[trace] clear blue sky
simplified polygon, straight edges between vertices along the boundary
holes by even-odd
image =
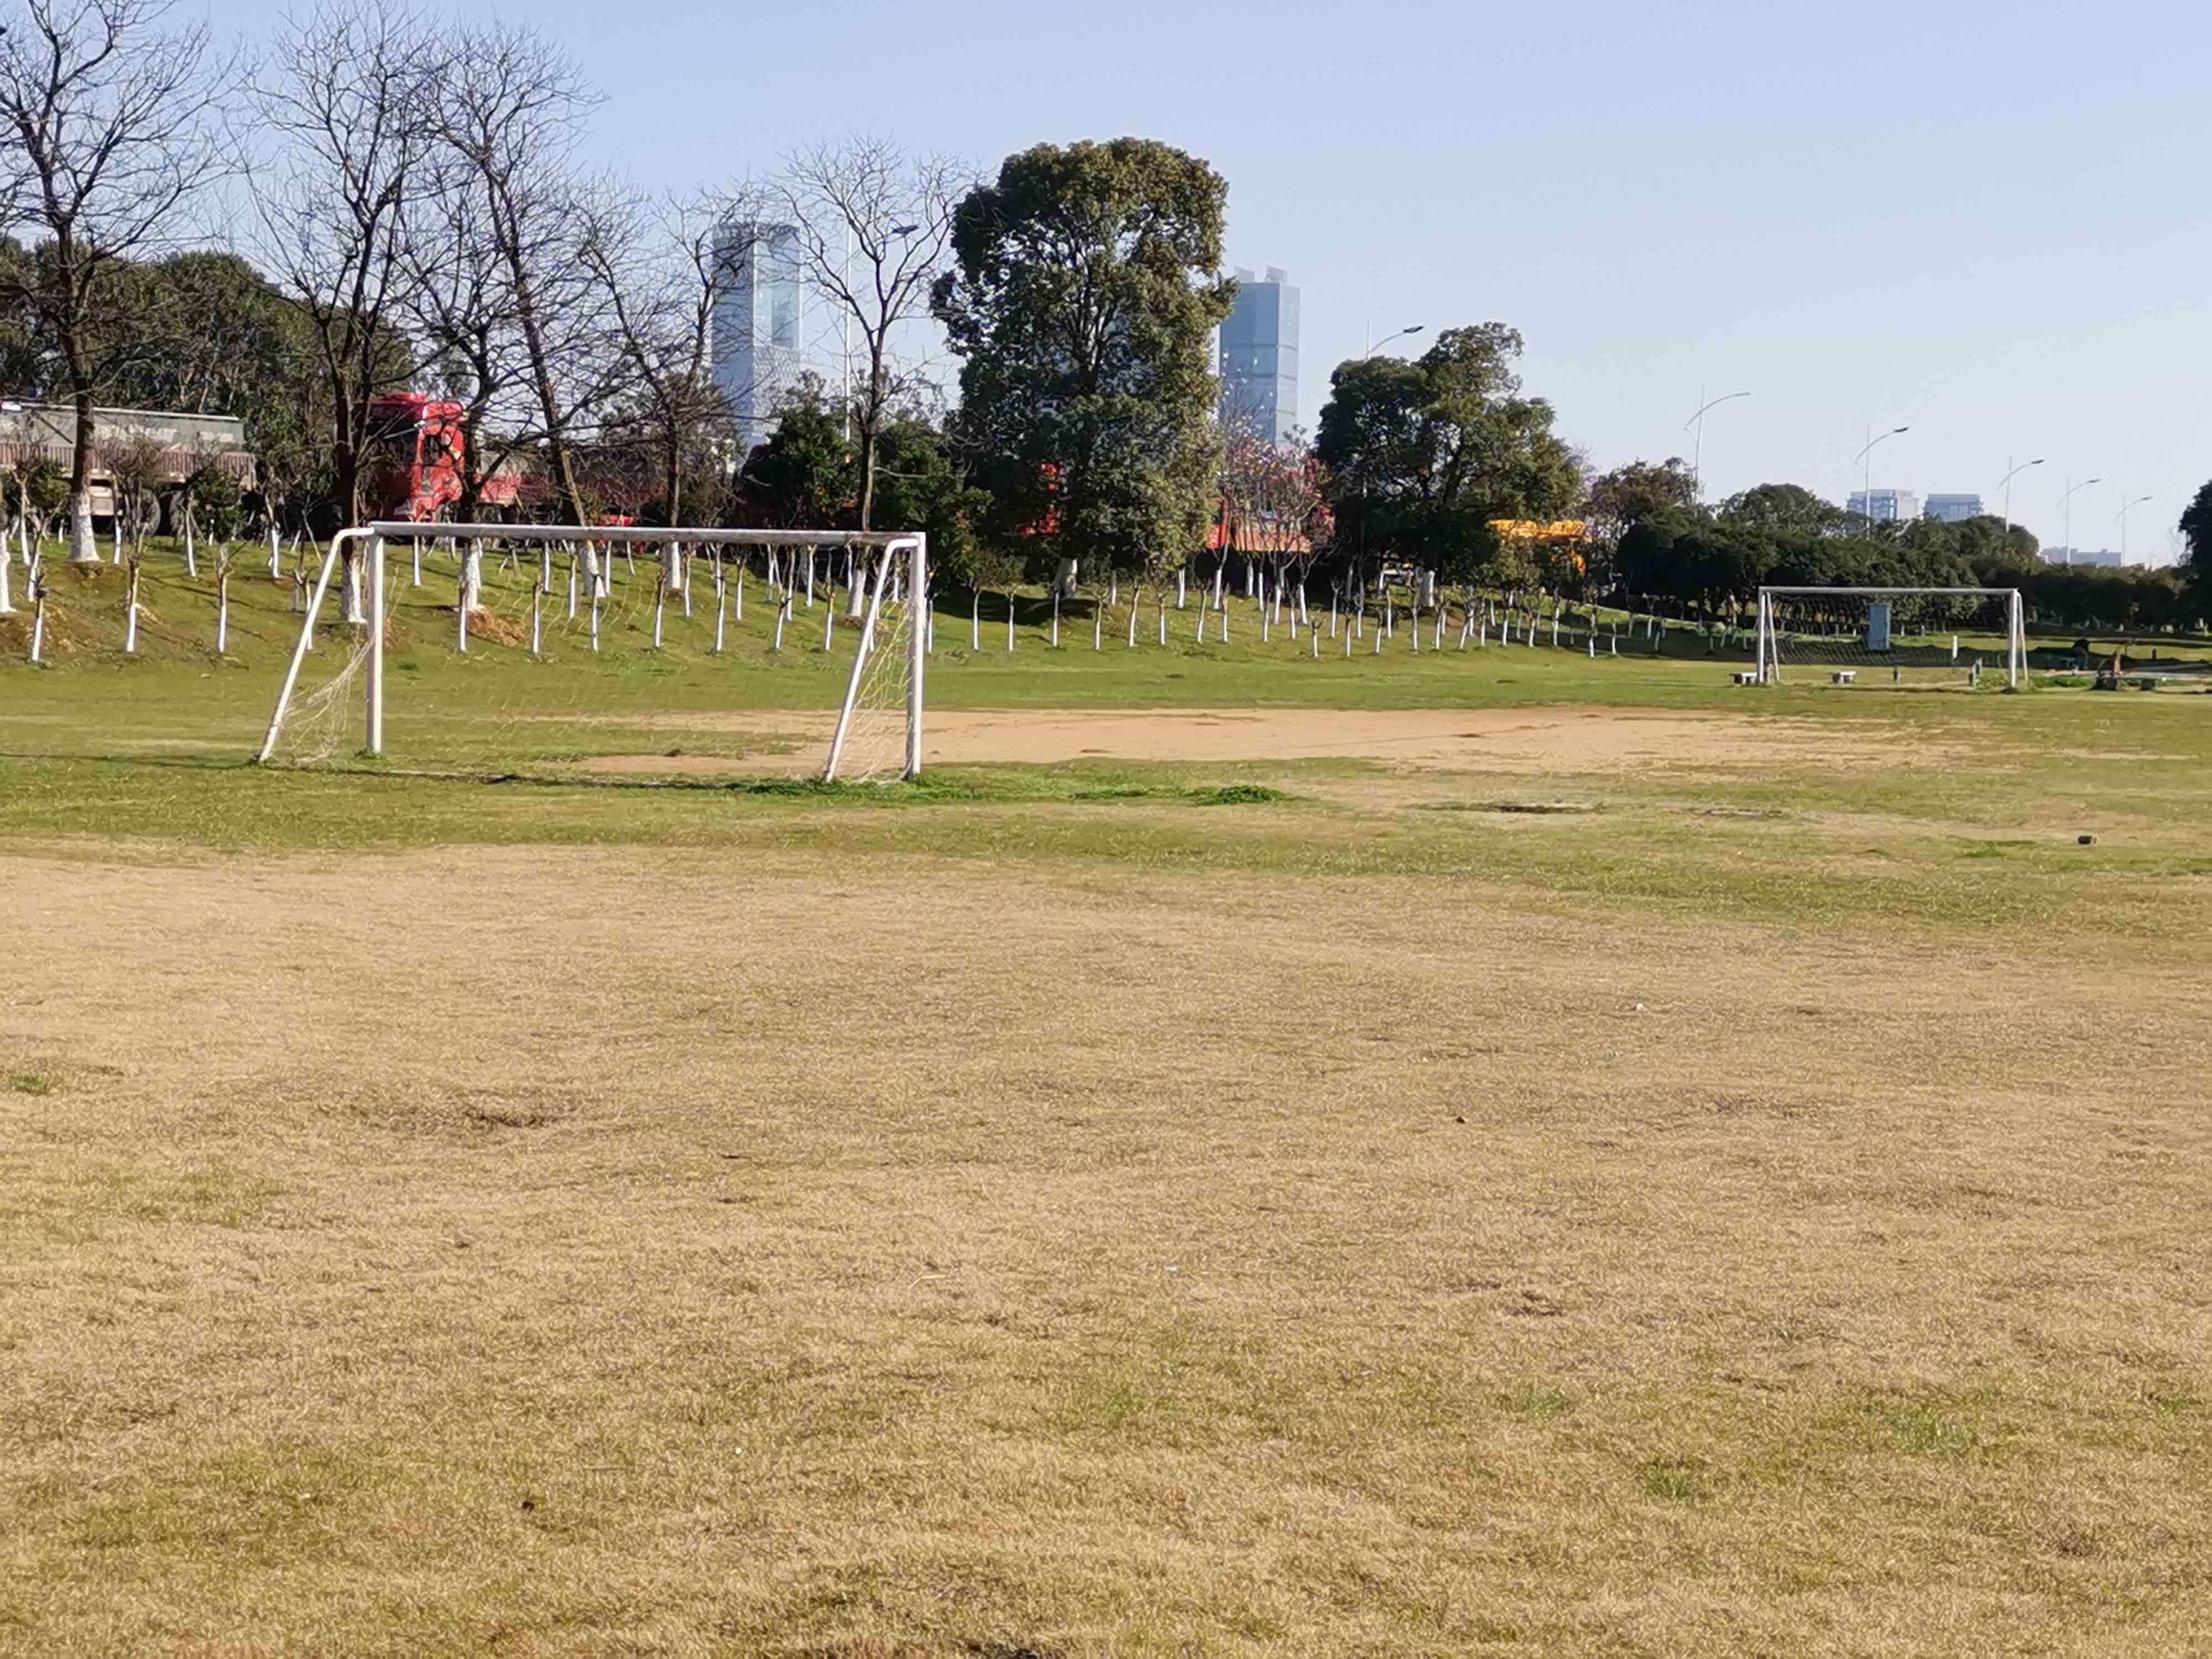
[[[1505,320],[1527,336],[1526,377],[1597,466],[1682,453],[1700,387],[1753,393],[1710,418],[1704,456],[1709,496],[1767,480],[1798,481],[1840,501],[1869,426],[1912,428],[1877,451],[1875,484],[1996,495],[2008,457],[2048,460],[2014,481],[2014,514],[2054,544],[2065,479],[2105,477],[2075,497],[2074,542],[2115,546],[2124,497],[2150,495],[2129,518],[2130,554],[2166,557],[2173,519],[2212,470],[2212,227],[2201,178],[2212,149],[2212,18],[2199,3],[1941,0],[1836,7],[1761,3],[1262,3],[850,0],[720,6],[539,0],[521,15],[572,47],[609,94],[592,137],[597,155],[656,188],[769,169],[792,143],[863,128],[988,164],[1030,143],[1141,134],[1206,156],[1231,182],[1230,263],[1287,267],[1304,300],[1300,420],[1313,424],[1334,363],[1362,349],[1364,328]],[[279,9],[264,0],[211,0],[216,22],[256,33]]]

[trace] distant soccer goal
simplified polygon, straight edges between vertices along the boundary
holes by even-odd
[[[2002,675],[2007,686],[2018,686],[2027,664],[2022,601],[2018,590],[1971,587],[1776,586],[1759,589],[1756,642],[1757,679],[1762,684],[1824,676],[1838,685],[1892,684],[1978,685],[1986,675]]]
[[[926,538],[918,532],[860,532],[380,521],[339,532],[325,552],[311,585],[304,566],[295,579],[302,622],[257,760],[314,762],[348,748],[372,758],[386,756],[388,686],[385,657],[402,576],[421,586],[424,546],[451,550],[456,569],[455,646],[467,653],[472,626],[501,647],[544,659],[556,643],[569,660],[599,658],[603,634],[617,623],[641,639],[646,626],[657,652],[671,605],[720,653],[732,610],[742,625],[750,555],[764,554],[761,574],[778,653],[799,596],[815,608],[817,553],[833,556],[823,572],[823,650],[836,647],[842,615],[853,659],[818,772],[826,781],[918,775],[921,769],[924,676],[929,642],[929,572]],[[838,599],[834,557],[843,556],[845,598]],[[694,590],[702,588],[710,609],[694,617]],[[320,672],[302,679],[312,655]]]

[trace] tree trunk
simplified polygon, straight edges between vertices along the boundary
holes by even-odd
[[[86,362],[74,329],[65,333],[62,343],[65,364],[71,385],[74,425],[69,502],[70,520],[70,563],[77,565],[96,565],[100,562],[94,527],[89,491],[94,426],[94,394],[90,365]]]
[[[483,542],[477,538],[471,538],[462,551],[459,601],[467,611],[483,611],[482,590],[483,580]]]

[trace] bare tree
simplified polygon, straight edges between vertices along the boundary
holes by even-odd
[[[373,399],[409,384],[413,363],[400,327],[410,305],[413,267],[403,254],[412,196],[423,186],[442,50],[413,13],[379,0],[348,1],[287,22],[253,101],[263,127],[277,145],[254,190],[263,256],[289,300],[308,323],[328,404],[330,459],[335,499],[346,524],[358,520]]]
[[[89,496],[100,358],[105,343],[140,326],[130,284],[115,280],[124,266],[185,240],[189,210],[229,165],[216,118],[235,80],[234,66],[214,48],[204,24],[165,28],[169,0],[22,0],[18,24],[0,35],[0,120],[13,139],[0,154],[0,207],[10,230],[26,229],[45,243],[20,268],[15,295],[52,337],[76,412],[70,501],[71,562],[97,563]]]
[[[901,379],[896,355],[902,326],[927,314],[932,285],[946,265],[954,209],[971,179],[946,158],[908,154],[884,138],[857,137],[800,151],[789,159],[781,192],[786,210],[797,232],[801,278],[828,302],[858,346],[857,369],[842,392],[856,440],[860,477],[858,526],[870,529],[881,432],[892,407],[912,388]]]
[[[665,203],[650,251],[638,255],[643,239],[601,234],[589,244],[628,363],[630,390],[609,422],[611,441],[647,452],[657,474],[663,514],[671,526],[684,523],[687,467],[733,441],[729,399],[715,381],[712,357],[714,312],[736,276],[738,227],[758,222],[758,206],[738,199],[694,197]]]
[[[450,162],[448,186],[475,196],[478,228],[492,257],[494,294],[513,330],[553,487],[573,522],[590,521],[575,464],[575,444],[617,384],[605,289],[588,253],[593,239],[604,234],[604,203],[575,173],[573,155],[585,116],[595,100],[574,64],[531,29],[493,24],[462,34],[441,83],[436,116],[438,139]]]

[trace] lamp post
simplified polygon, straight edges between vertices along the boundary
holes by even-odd
[[[1379,343],[1386,346],[1400,337],[1416,334],[1423,331],[1425,325],[1414,324],[1390,331],[1382,337]],[[1366,345],[1362,353],[1363,359],[1374,356],[1376,353],[1377,341],[1372,334],[1370,326]]]
[[[1693,453],[1693,491],[1698,503],[1702,502],[1702,433],[1705,416],[1712,409],[1728,402],[1750,396],[1749,391],[1736,392],[1708,400],[1704,398],[1705,388],[1701,387],[1701,404],[1691,420],[1685,422],[1685,430],[1695,429]]]
[[[2102,482],[2100,476],[2075,484],[2069,478],[2068,487],[2061,498],[2068,565],[2072,564],[2075,550],[2070,532],[2070,501],[2078,490]]]
[[[2126,522],[2128,514],[2133,506],[2143,504],[2153,499],[2151,495],[2124,501],[2119,510],[2118,517],[2119,534],[2121,565],[2124,566],[2126,562],[2127,537]]]
[[[2044,464],[2044,458],[2039,458],[2026,463],[2011,465],[2001,482],[2004,501],[2004,543],[2008,545],[2011,523],[2009,502],[2011,479],[2020,472]]]
[[[1881,442],[1910,431],[1909,426],[1901,426],[1875,436],[1869,426],[1869,439],[1865,446],[1853,459],[1865,463],[1863,486],[1863,515],[1869,525],[1874,521],[1871,493],[1871,456],[1873,450]]]

